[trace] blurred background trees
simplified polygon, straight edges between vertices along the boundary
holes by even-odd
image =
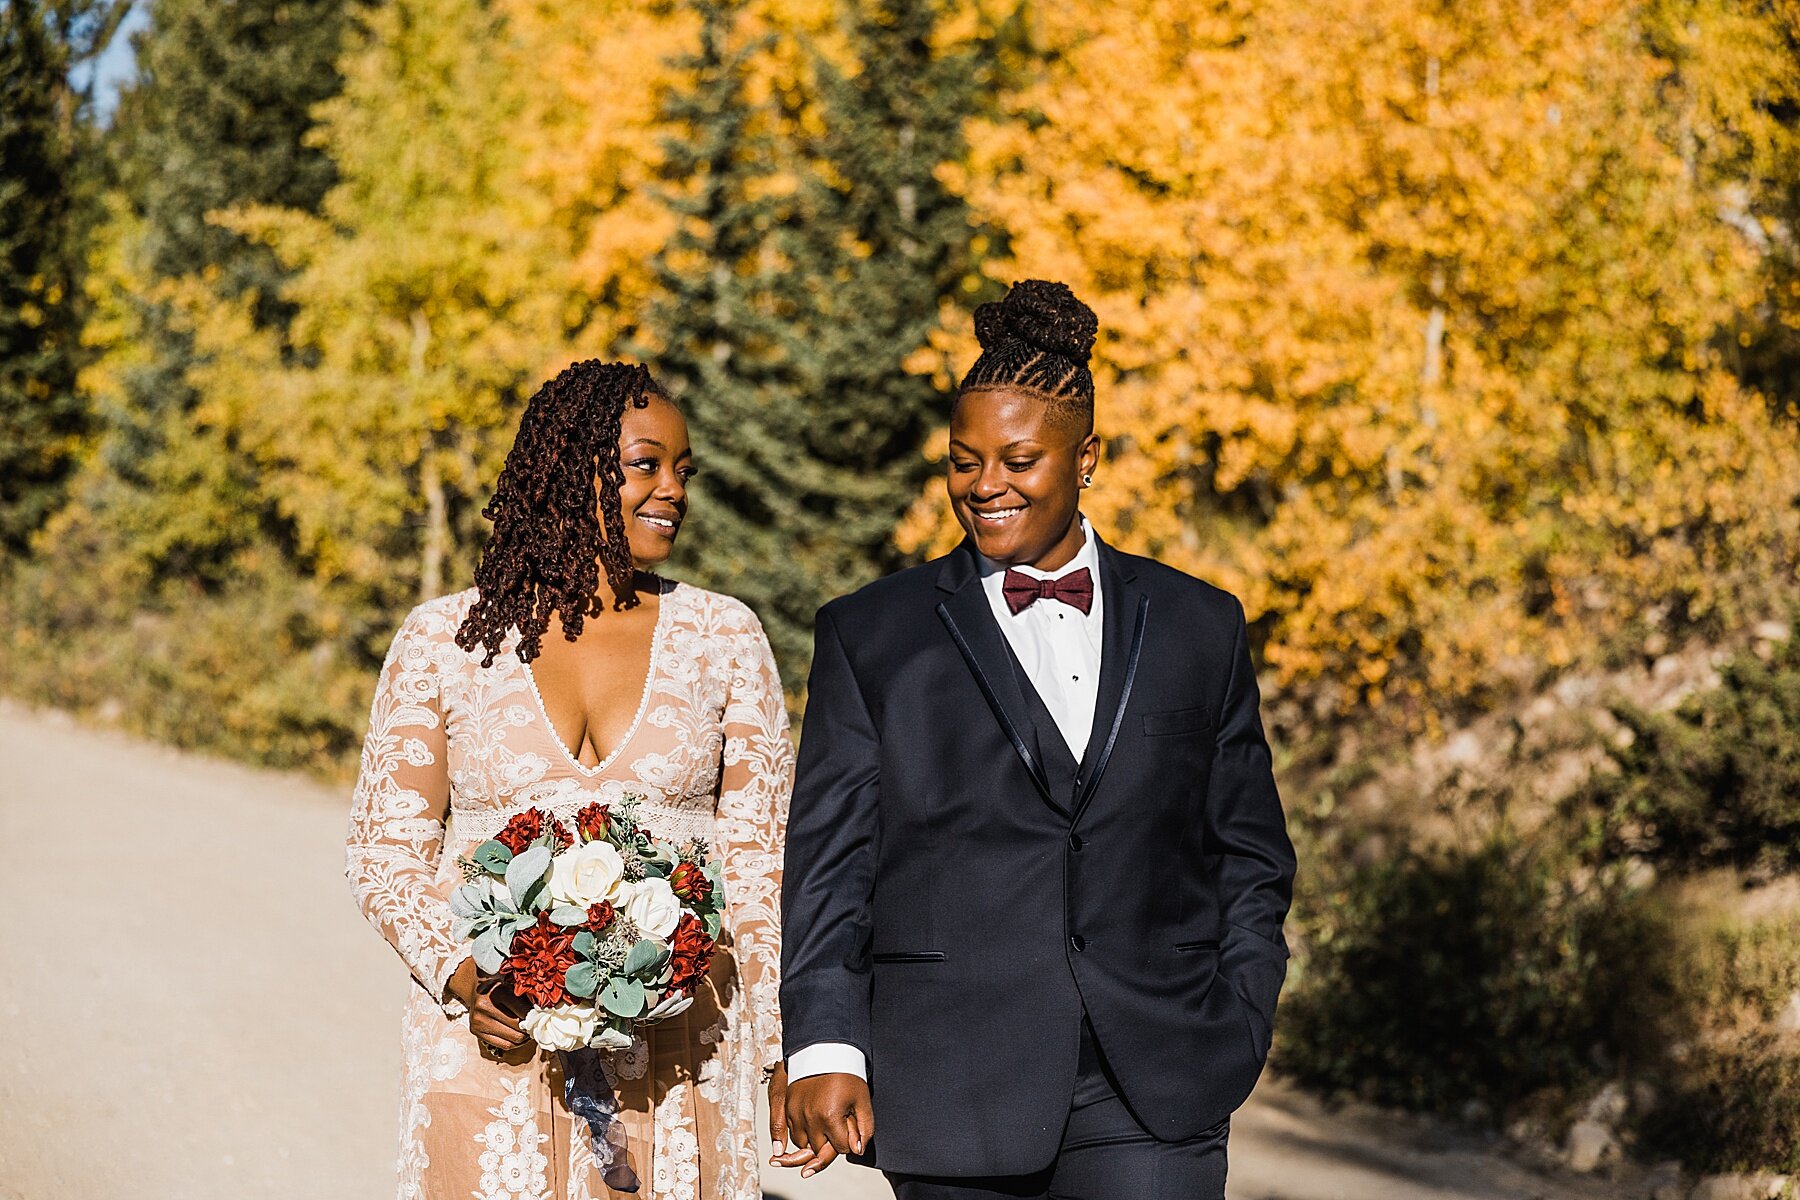
[[[91,86],[93,64],[125,16],[125,0],[19,0],[0,7],[0,552],[17,553],[62,500],[64,488],[79,459],[81,438],[89,427],[90,408],[75,382],[84,358],[82,347],[84,258],[100,181],[91,116],[91,93],[76,80],[85,71]]]
[[[1800,9],[1745,0],[1262,0],[1258,2],[943,0],[145,0],[135,71],[108,120],[80,81],[126,6],[9,0],[0,12],[0,675],[7,691],[239,757],[336,772],[353,758],[375,665],[409,605],[468,583],[485,532],[480,513],[526,397],[573,358],[644,359],[686,407],[702,466],[676,570],[756,607],[798,692],[818,603],[956,540],[935,477],[952,382],[974,353],[969,311],[1021,276],[1065,279],[1102,317],[1095,363],[1106,457],[1088,509],[1104,536],[1238,591],[1252,616],[1286,792],[1304,854],[1291,999],[1277,1060],[1310,1084],[1535,1129],[1546,1139],[1604,1109],[1609,1136],[1706,1167],[1800,1168],[1800,881],[1794,794],[1800,715],[1791,627],[1800,526]],[[1631,1103],[1592,1106],[1630,1080]]]

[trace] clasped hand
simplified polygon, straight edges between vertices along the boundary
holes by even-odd
[[[852,1074],[836,1073],[810,1076],[788,1085],[785,1065],[778,1068],[770,1083],[770,1136],[776,1151],[770,1160],[773,1165],[801,1168],[802,1177],[808,1177],[826,1168],[841,1155],[864,1153],[875,1129],[871,1095],[866,1081]],[[790,1143],[797,1148],[782,1152]]]
[[[789,1087],[785,1064],[778,1066],[769,1081],[770,1136],[776,1152],[770,1161],[777,1166],[798,1167],[806,1178],[826,1168],[841,1155],[864,1152],[876,1129],[868,1083],[854,1074],[834,1073],[807,1077]],[[525,1046],[529,1038],[520,1025],[521,1014],[512,1012],[494,988],[485,987],[472,959],[462,961],[445,986],[446,993],[466,1006],[471,1033],[486,1050],[503,1058]]]

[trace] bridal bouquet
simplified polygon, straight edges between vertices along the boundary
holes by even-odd
[[[449,899],[458,937],[471,941],[478,969],[498,979],[531,1006],[521,1025],[541,1048],[558,1051],[627,1049],[633,1027],[680,1013],[690,1005],[710,963],[720,931],[723,898],[719,865],[699,838],[679,846],[658,840],[636,824],[638,796],[629,795],[611,805],[591,803],[575,814],[573,831],[544,811],[533,807],[514,816],[495,838],[482,843],[458,860],[464,880]]]

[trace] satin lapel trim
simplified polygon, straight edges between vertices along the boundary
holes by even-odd
[[[1090,800],[1104,772],[1119,735],[1132,690],[1146,628],[1149,598],[1135,583],[1135,574],[1121,570],[1117,554],[1102,542],[1099,552],[1105,608],[1101,675],[1097,691],[1095,717],[1083,762],[1075,808],[1077,819]]]
[[[935,608],[1007,737],[1021,759],[1043,799],[1065,817],[1071,810],[1052,795],[1040,763],[1020,731],[1031,728],[1025,704],[1006,656],[1006,649],[982,588],[978,582],[966,585]]]

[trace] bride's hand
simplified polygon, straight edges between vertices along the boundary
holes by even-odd
[[[768,1080],[768,1097],[769,1131],[772,1149],[771,1164],[780,1165],[778,1156],[787,1150],[787,1118],[786,1114],[787,1072],[785,1061],[776,1065]]]
[[[482,989],[476,965],[472,958],[462,961],[447,983],[444,990],[468,1008],[468,1019],[471,1032],[481,1045],[496,1057],[502,1057],[520,1047],[527,1039],[518,1018],[497,1003],[492,989]]]

